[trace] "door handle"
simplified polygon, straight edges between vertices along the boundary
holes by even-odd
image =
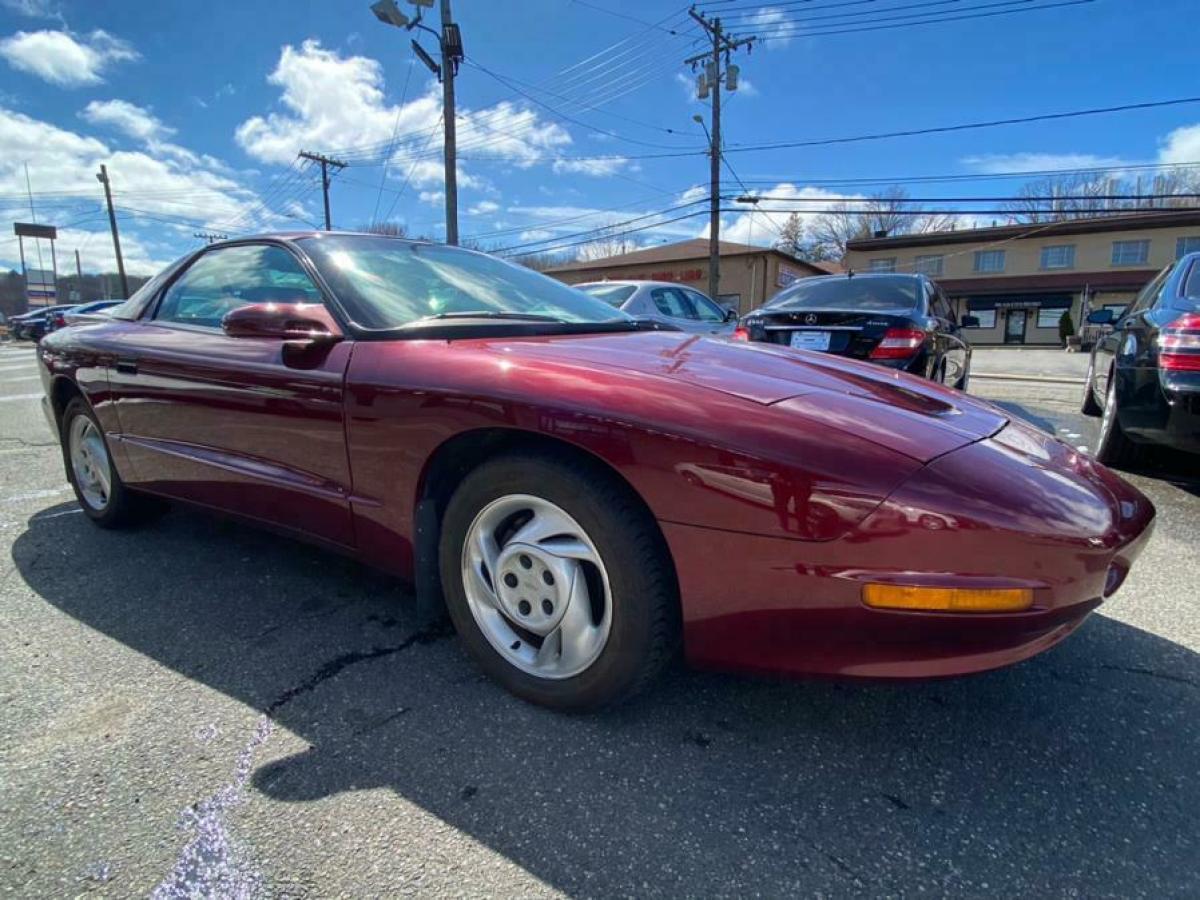
[[[136,359],[132,358],[118,358],[115,365],[116,372],[123,374],[136,375],[138,371],[138,363]]]

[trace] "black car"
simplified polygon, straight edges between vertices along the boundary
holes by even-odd
[[[14,339],[26,339],[38,341],[47,333],[49,319],[53,314],[60,313],[72,308],[76,304],[68,304],[34,309],[19,316],[15,316],[10,319],[10,329]]]
[[[978,325],[977,318],[965,315],[959,323],[944,292],[928,277],[913,274],[850,274],[801,279],[743,318],[733,339],[766,342],[862,359],[915,374],[965,390],[969,380],[971,349],[960,328]]]
[[[1157,275],[1118,318],[1108,308],[1090,313],[1089,324],[1113,327],[1096,342],[1091,354],[1082,410],[1086,415],[1103,416],[1096,456],[1102,463],[1122,467],[1136,466],[1148,445],[1156,444],[1191,453],[1200,453],[1200,252],[1184,256]]]

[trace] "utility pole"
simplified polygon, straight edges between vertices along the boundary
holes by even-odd
[[[110,183],[105,164],[102,164],[96,177],[103,184],[105,194],[118,272],[121,282],[122,298],[126,299],[129,297],[128,284],[120,245],[118,227],[112,200]]]
[[[689,14],[705,31],[711,42],[711,49],[684,61],[695,70],[698,63],[703,65],[698,86],[700,100],[711,93],[710,170],[710,187],[709,296],[718,302],[719,280],[720,179],[721,147],[721,86],[724,81],[727,90],[736,91],[739,71],[730,61],[733,52],[744,46],[749,50],[755,37],[729,38],[724,31],[719,18],[710,19],[690,8]],[[724,56],[725,68],[722,72],[722,56]]]
[[[450,0],[440,0],[442,32],[440,43],[442,54],[444,138],[445,203],[446,213],[446,240],[448,245],[457,245],[459,241],[458,232],[458,209],[457,188],[455,80],[459,63],[463,56],[461,36],[457,26],[452,22]]]
[[[228,239],[228,235],[214,232],[203,231],[201,232],[194,232],[193,236],[198,239],[204,240],[210,245],[218,241]]]
[[[441,26],[440,33],[422,23],[423,7],[432,7],[434,0],[408,0],[419,12],[411,19],[399,10],[394,0],[377,0],[370,7],[376,18],[387,25],[410,30],[418,28],[431,34],[438,40],[441,58],[440,64],[429,55],[415,39],[411,42],[414,52],[438,79],[443,87],[444,164],[446,232],[446,244],[458,245],[458,209],[456,141],[455,79],[464,54],[461,32],[458,25],[452,21],[451,0],[440,0]]]
[[[331,231],[330,201],[329,196],[330,178],[327,170],[331,166],[337,169],[343,169],[347,163],[319,154],[301,150],[299,157],[320,163],[323,189],[325,231]]]
[[[82,300],[82,272],[79,248],[75,248],[74,254],[75,256],[77,281],[76,288],[77,299]]]

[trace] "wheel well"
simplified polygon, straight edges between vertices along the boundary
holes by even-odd
[[[451,496],[466,475],[481,464],[502,454],[525,453],[556,456],[580,461],[596,472],[597,477],[609,479],[623,486],[653,524],[661,540],[661,549],[667,556],[673,577],[675,572],[674,560],[652,512],[641,496],[623,476],[605,460],[569,442],[541,434],[505,428],[490,428],[468,431],[449,439],[437,447],[426,464],[417,488],[414,510],[414,531],[416,578],[419,604],[428,612],[433,604],[442,607],[439,568],[437,560],[442,518]]]
[[[52,382],[50,394],[50,398],[56,421],[61,424],[63,414],[68,404],[76,397],[83,398],[83,393],[73,381],[65,376],[59,376]]]

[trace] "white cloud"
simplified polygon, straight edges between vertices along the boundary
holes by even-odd
[[[1178,128],[1171,132],[1161,143],[1159,154],[1159,161],[1168,165],[1174,165],[1200,162],[1200,124]]]
[[[1085,153],[1059,153],[1021,152],[1012,154],[989,154],[966,157],[961,161],[975,171],[984,174],[993,174],[1011,172],[1029,172],[1094,168],[1117,168],[1128,165],[1129,161],[1114,157],[1108,157]]]
[[[301,148],[323,149],[358,148],[367,156],[382,156],[396,134],[392,175],[402,180],[412,168],[412,183],[418,187],[442,183],[441,91],[432,81],[424,92],[401,106],[386,103],[382,70],[377,60],[362,56],[344,56],[310,39],[299,47],[285,46],[267,81],[281,90],[281,109],[245,120],[237,129],[234,137],[250,156],[266,162],[290,163]],[[462,157],[499,158],[522,169],[552,158],[556,149],[571,143],[571,137],[561,126],[541,120],[535,112],[504,102],[480,110],[458,109],[457,136]],[[460,169],[460,186],[481,185]]]
[[[102,74],[112,63],[136,60],[139,56],[129,43],[101,30],[96,30],[87,35],[76,35],[64,30],[41,30],[33,32],[21,31],[0,41],[0,53],[12,67],[37,76],[49,82],[66,87],[96,84],[103,80]]]
[[[556,159],[553,164],[553,171],[559,174],[568,173],[599,177],[609,176],[619,171],[630,162],[627,158],[619,156],[611,156],[586,159]]]
[[[678,204],[685,204],[700,200],[708,197],[710,191],[709,186],[697,184],[690,187],[680,194],[678,200]]]
[[[54,19],[62,21],[62,13],[58,4],[49,0],[0,0],[0,6],[17,14],[32,18]]]
[[[435,191],[421,191],[418,198],[423,202],[436,206],[443,204],[445,200],[445,195],[444,191],[439,190]]]
[[[777,7],[763,7],[747,20],[745,29],[748,34],[762,33],[761,41],[767,49],[779,49],[787,46],[798,32],[797,25],[789,20],[784,10]]]
[[[123,100],[116,99],[105,101],[91,101],[79,115],[87,121],[95,125],[110,126],[132,137],[144,142],[164,138],[174,133],[174,129],[168,128],[148,110]]]
[[[855,195],[838,194],[820,188],[783,182],[778,184],[766,191],[754,193],[759,199],[757,206],[746,205],[747,212],[728,217],[722,216],[720,239],[740,243],[771,246],[779,237],[780,230],[794,211],[798,211],[801,220],[808,222],[831,204]],[[707,237],[709,230],[707,220],[697,236]],[[799,211],[809,209],[814,212]]]
[[[468,208],[468,213],[474,215],[489,215],[498,211],[501,207],[498,203],[488,200],[482,200]]]
[[[258,198],[218,162],[167,143],[155,149],[115,151],[97,138],[71,131],[8,109],[0,108],[0,193],[21,194],[25,189],[23,162],[27,160],[34,193],[55,192],[68,199],[42,214],[55,216],[54,223],[65,228],[79,218],[102,217],[102,192],[94,177],[101,163],[108,167],[119,215],[128,218],[152,216],[170,221],[155,221],[151,232],[162,233],[172,226],[189,235],[196,226],[227,230],[240,221],[249,221],[249,213],[258,206]],[[256,228],[272,224],[271,216],[260,213]]]

